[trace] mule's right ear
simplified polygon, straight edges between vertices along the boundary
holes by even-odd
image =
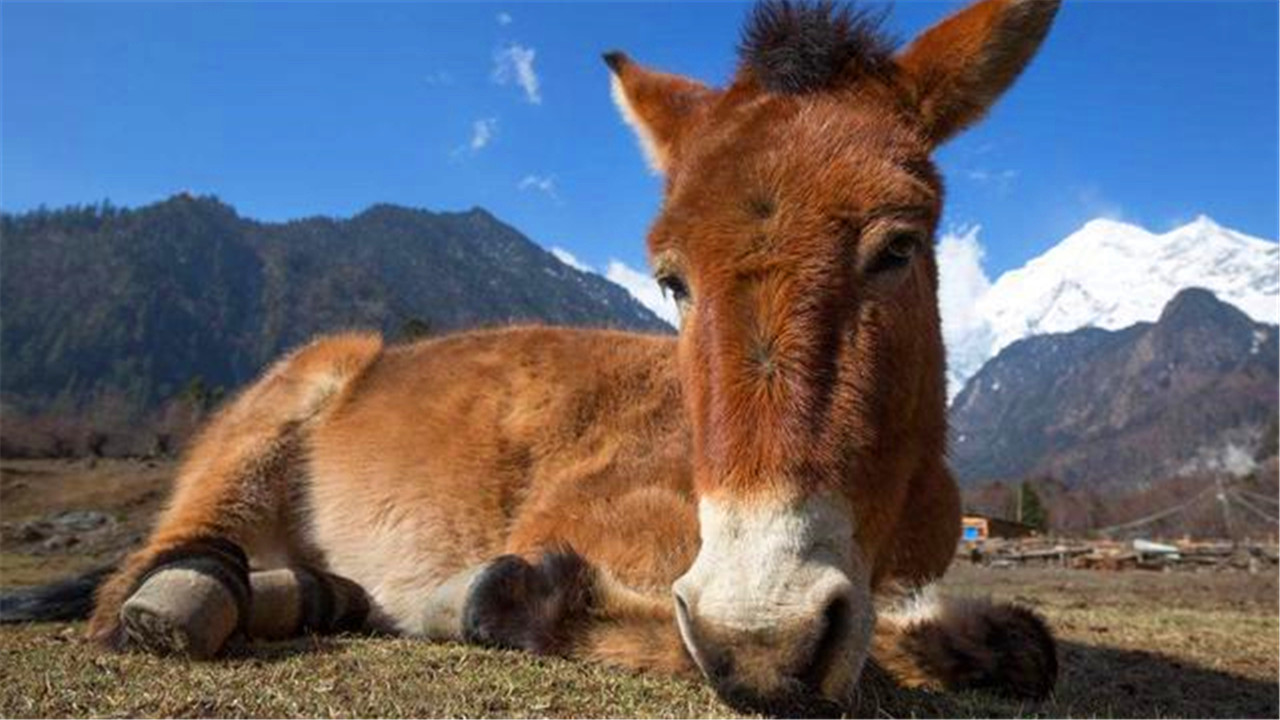
[[[611,85],[613,98],[625,120],[636,132],[645,155],[652,169],[659,174],[669,169],[673,149],[687,120],[714,92],[701,83],[679,76],[648,70],[631,61],[624,53],[613,51],[602,56],[612,72]]]

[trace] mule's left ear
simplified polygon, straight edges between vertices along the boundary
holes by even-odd
[[[631,61],[624,53],[614,51],[603,56],[612,73],[611,83],[613,97],[623,117],[635,130],[647,159],[655,172],[663,173],[669,169],[672,153],[682,130],[692,113],[712,96],[714,92],[701,83],[679,76],[648,70]]]
[[[979,119],[1020,74],[1042,43],[1057,12],[1061,0],[983,0],[953,15],[925,32],[897,56],[896,60],[914,94],[927,135],[936,147]]]

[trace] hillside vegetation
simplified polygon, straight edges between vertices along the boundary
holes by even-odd
[[[619,287],[593,274],[577,271],[482,209],[446,214],[379,204],[349,219],[312,218],[283,223],[266,223],[244,218],[216,198],[183,195],[130,211],[102,205],[0,217],[0,253],[4,257],[0,327],[0,391],[7,406],[21,410],[76,409],[112,397],[132,408],[153,408],[197,382],[209,390],[237,388],[282,352],[322,332],[352,328],[378,329],[391,338],[513,322],[537,322],[669,332],[669,327]]]

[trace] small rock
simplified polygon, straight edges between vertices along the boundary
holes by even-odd
[[[93,530],[112,522],[112,518],[104,513],[90,510],[78,510],[62,512],[48,519],[49,523],[58,530],[66,532],[85,532]]]
[[[79,539],[72,535],[56,535],[45,540],[40,547],[47,551],[56,551],[65,549],[73,546],[79,544]]]
[[[21,543],[28,543],[43,540],[49,536],[50,532],[50,527],[43,521],[30,521],[22,524],[15,529],[12,536],[14,541]]]

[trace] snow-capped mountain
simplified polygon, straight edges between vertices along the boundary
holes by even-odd
[[[1016,340],[1033,335],[1066,332],[1089,326],[1112,330],[1158,318],[1162,309],[1179,290],[1193,286],[1206,288],[1261,323],[1280,323],[1280,245],[1224,228],[1203,215],[1186,225],[1158,235],[1135,225],[1105,219],[1093,220],[1023,267],[1005,273],[977,298],[962,332],[949,337],[949,391],[954,396],[988,359]]]

